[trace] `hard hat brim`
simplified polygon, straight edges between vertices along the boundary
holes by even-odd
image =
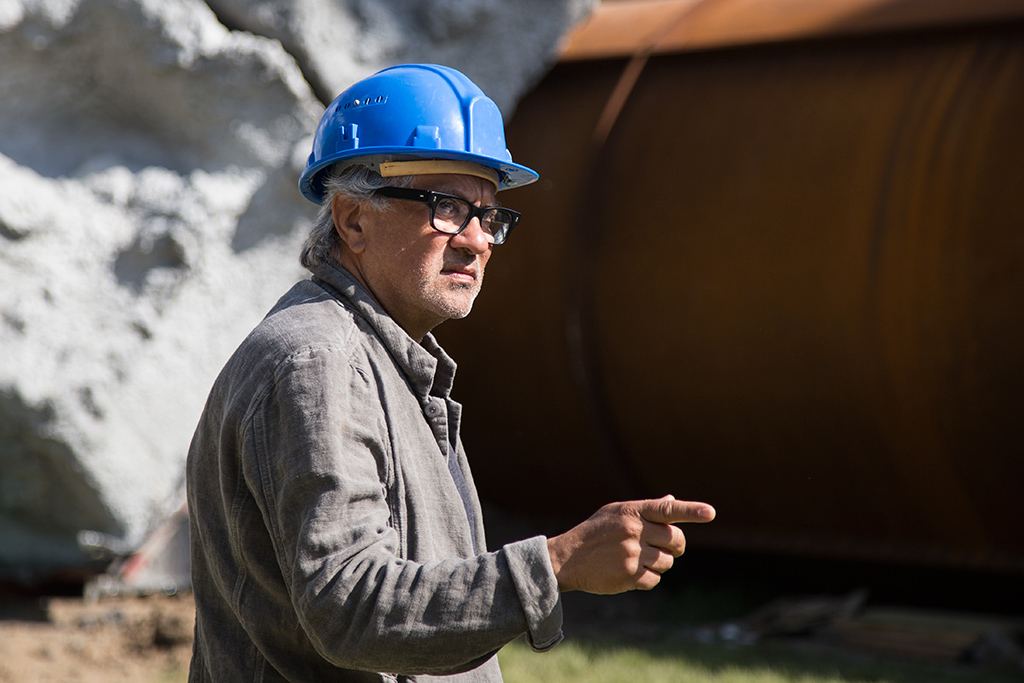
[[[524,186],[539,180],[539,174],[530,168],[510,161],[504,162],[487,156],[471,154],[463,151],[430,150],[430,154],[409,154],[410,147],[377,147],[352,150],[326,157],[307,167],[300,178],[299,188],[303,196],[315,203],[320,204],[324,199],[323,177],[338,162],[356,162],[360,159],[371,159],[393,161],[427,159],[452,160],[470,162],[497,171],[499,178],[498,191]]]

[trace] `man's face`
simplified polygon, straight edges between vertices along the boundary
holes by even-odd
[[[362,253],[354,255],[358,272],[353,272],[370,291],[379,304],[417,341],[443,320],[467,316],[481,288],[485,267],[492,249],[476,217],[458,235],[450,235],[435,231],[430,224],[430,210],[426,204],[392,198],[389,208],[380,212],[369,209],[360,214],[365,243]],[[410,185],[417,189],[432,190],[462,197],[479,206],[495,204],[495,187],[483,179],[466,175],[419,175]]]

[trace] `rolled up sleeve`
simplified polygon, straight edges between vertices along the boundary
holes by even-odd
[[[536,652],[548,651],[563,639],[561,603],[557,583],[551,564],[545,537],[539,536],[504,546],[513,581],[526,616],[528,627],[527,635],[531,646]]]

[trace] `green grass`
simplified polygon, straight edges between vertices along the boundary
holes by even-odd
[[[1019,672],[1000,673],[966,667],[958,668],[800,650],[784,643],[769,643],[731,648],[693,644],[624,645],[581,640],[566,640],[551,651],[543,654],[535,653],[520,639],[505,647],[498,656],[506,683],[565,683],[583,681],[590,683],[613,683],[641,681],[647,683],[1020,683],[1024,678]]]
[[[502,649],[499,658],[505,683],[718,683],[1021,683],[1024,679],[1022,672],[997,672],[982,669],[941,667],[933,665],[804,651],[783,643],[770,643],[732,648],[696,645],[625,645],[586,640],[566,640],[547,653],[537,654],[520,638]],[[187,670],[167,669],[152,683],[184,683],[187,679]]]
[[[175,666],[167,668],[158,673],[153,683],[186,683],[188,679],[188,672],[187,668],[183,669]]]

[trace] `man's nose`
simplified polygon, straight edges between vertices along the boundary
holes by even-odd
[[[455,248],[467,249],[475,254],[481,254],[485,252],[490,248],[491,244],[488,233],[483,230],[479,217],[473,217],[463,230],[459,233],[453,236],[450,243]]]

